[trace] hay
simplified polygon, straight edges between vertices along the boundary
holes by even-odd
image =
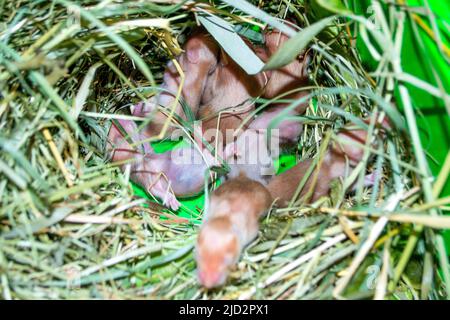
[[[262,222],[261,235],[245,252],[227,287],[207,292],[197,285],[192,250],[202,210],[185,219],[133,195],[128,175],[106,161],[105,150],[107,132],[112,118],[126,117],[128,106],[150,96],[161,79],[165,63],[180,51],[179,45],[196,22],[196,13],[204,9],[233,23],[265,24],[221,1],[214,4],[162,0],[150,2],[83,1],[82,5],[67,1],[25,1],[5,1],[0,6],[0,130],[0,292],[4,299],[55,298],[59,299],[116,298],[122,299],[161,298],[165,299],[244,298],[277,299],[386,298],[390,299],[441,298],[450,296],[448,266],[441,235],[432,228],[448,228],[449,220],[440,214],[439,208],[450,202],[448,198],[436,200],[448,173],[445,169],[435,185],[431,184],[407,92],[398,84],[412,143],[396,130],[385,145],[376,150],[366,148],[368,154],[375,153],[375,161],[369,163],[366,156],[356,173],[364,173],[366,167],[382,174],[373,188],[364,188],[356,175],[357,191],[345,197],[346,180],[335,184],[329,197],[307,206],[300,203],[274,211]],[[388,46],[377,74],[369,75],[363,67],[348,31],[361,25],[366,33],[371,21],[354,19],[336,21],[312,43],[311,88],[315,94],[304,117],[305,129],[299,143],[299,160],[317,155],[326,133],[330,134],[347,120],[389,110],[392,87],[403,75],[397,52],[386,44],[401,44],[401,21],[394,29],[372,34]],[[263,2],[261,8],[274,17],[294,19],[303,27],[318,18],[299,1]],[[407,7],[394,7],[402,20]],[[376,19],[386,19],[382,11],[376,11]],[[391,73],[387,62],[397,63]]]

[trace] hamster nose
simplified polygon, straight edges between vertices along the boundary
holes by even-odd
[[[217,286],[220,285],[220,281],[221,277],[219,273],[213,272],[208,272],[200,271],[198,274],[199,282],[205,287],[209,289]]]

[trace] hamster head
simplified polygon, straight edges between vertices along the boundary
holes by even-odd
[[[198,279],[201,285],[207,288],[212,288],[220,286],[224,284],[228,276],[231,267],[235,265],[240,255],[240,250],[238,236],[233,230],[231,223],[226,217],[217,217],[205,222],[201,229],[197,240],[197,244],[195,252],[197,264]]]

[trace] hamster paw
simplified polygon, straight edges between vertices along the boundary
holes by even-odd
[[[181,204],[172,193],[167,193],[163,201],[163,204],[173,210],[176,211],[180,208]]]

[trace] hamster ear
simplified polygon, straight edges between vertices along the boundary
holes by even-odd
[[[186,42],[185,47],[185,52],[182,54],[185,55],[188,62],[192,64],[197,64],[199,63],[207,50],[207,40],[208,39],[203,36],[197,37],[193,36],[195,37],[192,37]]]
[[[200,54],[198,48],[193,48],[191,49],[187,49],[186,53],[186,57],[189,62],[193,64],[197,64],[198,63],[200,58]]]

